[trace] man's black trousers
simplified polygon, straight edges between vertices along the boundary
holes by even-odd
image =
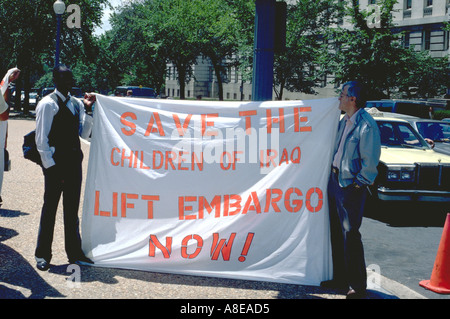
[[[36,250],[34,256],[43,258],[50,262],[52,255],[52,246],[55,224],[55,220],[59,202],[62,194],[63,202],[63,212],[64,228],[65,248],[69,261],[75,260],[84,255],[81,248],[81,241],[79,229],[79,221],[78,214],[80,199],[82,173],[81,160],[65,162],[68,164],[57,164],[47,169],[43,169],[45,181],[44,203],[42,209]]]

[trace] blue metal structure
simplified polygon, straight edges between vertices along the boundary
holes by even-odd
[[[275,22],[276,10],[275,6],[276,0],[255,0],[256,7],[255,22],[254,49],[253,70],[252,93],[252,101],[263,101],[272,100],[273,82],[274,47],[275,39]]]
[[[55,59],[55,66],[56,68],[59,64],[60,48],[61,29],[61,19],[62,19],[60,14],[57,14],[57,31],[56,40]]]

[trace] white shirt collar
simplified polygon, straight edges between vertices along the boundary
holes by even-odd
[[[67,98],[70,98],[70,91],[67,96],[67,97],[65,96],[59,91],[55,88],[54,94],[55,93],[63,100],[61,101],[66,101]]]
[[[361,109],[359,109],[351,116],[353,117],[348,118],[350,117],[346,114],[345,116],[346,120],[350,120],[351,123],[354,124],[356,120],[356,118]]]
[[[71,101],[70,98],[71,96],[69,91],[67,98],[60,92],[55,88],[55,90],[54,92],[61,98],[65,105],[72,113],[73,114],[75,114],[75,107]]]

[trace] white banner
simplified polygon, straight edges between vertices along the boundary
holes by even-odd
[[[100,266],[194,275],[315,285],[331,276],[331,253],[328,218],[327,185],[331,163],[331,152],[339,117],[337,98],[299,101],[252,102],[175,101],[169,100],[106,97],[98,94],[95,110],[82,220],[83,250]]]

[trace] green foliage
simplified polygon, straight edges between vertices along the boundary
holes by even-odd
[[[192,42],[196,43],[200,53],[211,61],[214,69],[219,87],[219,99],[223,101],[223,93],[222,84],[226,74],[227,67],[233,64],[233,60],[234,56],[237,52],[237,45],[239,37],[239,22],[233,14],[228,14],[231,8],[227,3],[222,0],[212,0],[206,1],[202,0],[188,1],[192,7],[190,10],[192,17],[191,26]]]
[[[433,118],[437,120],[441,120],[445,118],[450,118],[450,110],[443,110],[441,111],[436,111],[434,114]]]
[[[318,81],[321,75],[316,66],[320,63],[322,54],[321,41],[329,23],[336,23],[339,18],[342,11],[342,2],[331,0],[300,0],[293,4],[288,5],[286,33],[286,50],[280,54],[276,54],[274,69],[275,69],[274,88],[278,98],[282,100],[283,88],[293,92],[301,92],[311,94],[317,93],[315,88],[320,85]]]
[[[103,9],[108,5],[108,0],[79,0],[75,3],[81,7],[82,28],[68,29],[63,22],[61,48],[61,61],[72,67],[77,84],[85,91],[95,90],[106,94],[117,85],[140,85],[153,87],[160,92],[165,86],[166,65],[169,61],[176,66],[182,99],[185,85],[192,77],[192,67],[199,56],[207,57],[211,61],[219,88],[219,98],[223,99],[222,87],[227,68],[236,67],[243,76],[243,81],[250,82],[252,76],[255,0],[136,0],[124,2],[110,18],[112,29],[99,36],[93,36],[94,27],[100,24]],[[357,0],[299,0],[288,4],[286,45],[288,49],[275,55],[274,84],[278,99],[282,98],[283,90],[314,94],[326,75],[332,74],[337,85],[354,78],[360,80],[372,88],[372,98],[391,97],[432,97],[441,95],[449,85],[448,68],[448,57],[434,59],[426,52],[419,52],[402,46],[401,35],[392,33],[391,11],[396,0],[378,0],[381,9],[381,28],[371,28],[367,27],[367,18],[372,13],[360,10]],[[56,21],[52,6],[53,1],[41,0],[0,0],[0,44],[3,58],[0,62],[0,71],[3,75],[9,67],[17,66],[23,70],[16,87],[27,92],[33,87],[43,87],[51,85],[51,71],[53,64],[55,45]],[[351,30],[335,26],[344,15],[350,18],[355,27]],[[443,28],[448,31],[450,27],[448,23]],[[64,23],[69,13],[63,16]]]
[[[195,62],[199,52],[193,33],[194,28],[192,26],[195,22],[193,18],[191,9],[192,5],[191,1],[171,0],[156,0],[154,1],[146,1],[144,5],[143,10],[148,18],[145,22],[147,41],[154,43],[154,47],[158,55],[166,57],[168,61],[174,64],[178,72],[178,81],[180,85],[180,98],[184,99],[185,84],[189,79],[192,73],[192,66]]]
[[[371,89],[370,97],[374,99],[398,97],[417,98],[424,98],[442,95],[449,84],[448,75],[448,57],[442,58],[432,58],[428,53],[402,47],[402,34],[393,34],[392,29],[392,18],[391,13],[396,0],[381,0],[377,2],[381,9],[381,28],[368,28],[366,20],[370,12],[361,11],[356,0],[352,0],[350,5],[346,7],[346,12],[350,15],[355,26],[352,30],[341,28],[329,28],[327,35],[327,42],[324,46],[321,64],[323,72],[335,74],[335,83],[339,84],[351,80],[358,80],[364,83]]]
[[[41,88],[50,87],[54,86],[53,82],[52,73],[53,72],[49,71],[42,76],[35,82],[34,87],[41,89]]]
[[[0,71],[3,75],[7,69],[17,66],[22,72],[16,83],[17,90],[24,90],[27,98],[33,84],[48,84],[49,74],[48,76],[49,67],[54,64],[53,60],[55,49],[56,27],[56,19],[53,9],[53,1],[43,0],[0,0],[0,44],[3,58],[0,62]],[[78,63],[91,62],[95,60],[96,52],[92,33],[94,26],[100,24],[102,10],[108,0],[78,0],[76,4],[80,6],[82,27],[71,29],[65,27],[65,22],[70,13],[66,13],[62,16],[61,49],[61,62],[72,66]],[[24,112],[28,110],[27,99],[25,98]],[[20,108],[20,100],[16,100],[16,105]],[[39,80],[43,75],[45,79]],[[20,98],[20,94],[16,97]]]
[[[104,51],[104,55],[107,56],[108,66],[105,70],[113,70],[116,80],[116,85],[138,85],[155,87],[158,92],[164,83],[166,59],[157,54],[155,48],[153,39],[148,34],[146,12],[142,3],[130,3],[121,7],[110,19],[112,30],[108,31],[103,38],[102,47]]]
[[[186,1],[176,0],[150,0],[126,4],[112,19],[112,43],[116,48],[115,59],[122,75],[121,81],[129,83],[138,81],[142,82],[144,77],[159,89],[164,84],[166,63],[170,62],[176,67],[178,80],[180,87],[181,98],[184,98],[185,84],[192,78],[192,67],[196,62],[198,56],[202,55],[210,60],[216,73],[219,86],[219,97],[223,100],[222,87],[222,82],[225,71],[228,66],[225,61],[232,61],[235,66],[238,60],[232,60],[239,49],[239,44],[242,40],[243,23],[241,19],[248,13],[249,1],[197,0]],[[245,34],[244,41],[249,38]],[[123,65],[122,61],[126,61],[127,65]]]

